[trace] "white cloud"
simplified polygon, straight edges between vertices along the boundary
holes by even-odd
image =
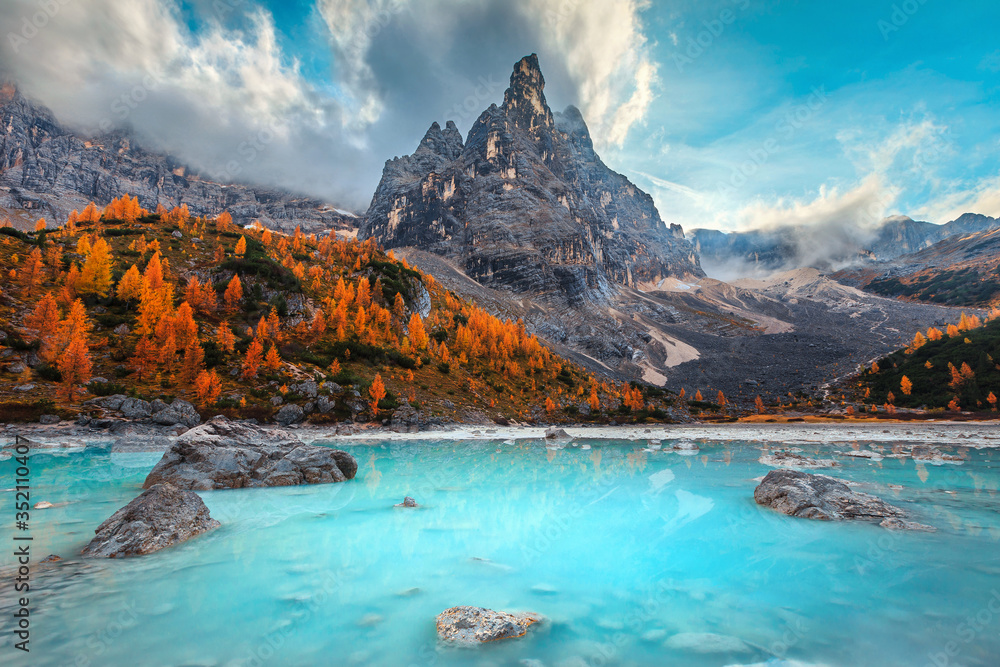
[[[942,223],[954,220],[966,213],[975,213],[995,217],[1000,217],[1000,175],[982,180],[969,189],[962,189],[938,198],[919,210],[918,215],[922,218],[935,222]]]
[[[529,16],[546,19],[541,26],[540,39],[549,41],[550,47],[563,58],[566,70],[576,86],[580,106],[598,146],[621,146],[634,125],[644,120],[655,95],[658,65],[652,60],[640,14],[647,4],[633,0],[563,0],[554,4],[549,0],[521,0],[522,8]]]

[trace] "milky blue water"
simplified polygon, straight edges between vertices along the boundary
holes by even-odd
[[[909,511],[915,520],[938,527],[935,533],[891,532],[869,524],[825,523],[785,517],[753,503],[754,479],[767,473],[754,442],[703,443],[698,456],[643,451],[634,442],[582,441],[559,451],[526,439],[512,444],[497,442],[390,443],[346,447],[360,461],[358,477],[348,484],[201,493],[222,528],[160,553],[122,561],[79,561],[76,556],[101,522],[137,495],[158,454],[111,454],[107,449],[32,456],[33,500],[69,504],[32,512],[35,555],[57,554],[67,560],[44,573],[36,565],[30,656],[13,651],[7,609],[12,591],[5,580],[0,661],[5,665],[241,666],[262,665],[681,665],[999,665],[1000,655],[1000,451],[968,450],[963,465],[917,465],[911,460],[839,459],[843,466],[830,472]],[[548,619],[523,638],[464,650],[437,645],[434,619],[439,612],[457,604],[536,611]],[[0,496],[0,545],[6,555],[12,538],[13,493]],[[0,462],[4,489],[12,485],[14,461]],[[412,510],[392,508],[407,494],[422,505]],[[812,446],[805,454],[833,455],[826,447]]]

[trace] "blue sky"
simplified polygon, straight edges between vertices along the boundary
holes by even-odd
[[[0,9],[3,64],[28,94],[51,106],[60,119],[86,130],[127,123],[153,147],[167,150],[215,178],[276,183],[364,210],[387,158],[411,152],[431,122],[455,119],[464,132],[491,102],[500,102],[512,64],[527,53],[539,53],[552,107],[580,106],[605,161],[654,196],[665,220],[691,227],[734,229],[792,224],[869,224],[894,213],[942,223],[968,210],[1000,216],[1000,136],[998,132],[1000,73],[1000,8],[993,2],[847,0],[831,3],[766,0],[266,0],[100,0],[62,5],[30,39],[16,39],[38,6],[30,0],[12,0]]]

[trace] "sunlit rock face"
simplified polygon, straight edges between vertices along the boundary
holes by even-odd
[[[703,276],[696,254],[679,226],[664,224],[650,196],[604,164],[594,150],[592,139],[580,111],[571,106],[561,113],[552,113],[545,99],[543,77],[534,54],[516,63],[502,106],[492,105],[477,119],[464,142],[455,124],[432,125],[413,155],[388,161],[359,235],[376,239],[388,248],[415,247],[449,257],[480,283],[575,305],[605,301],[620,287],[656,283],[666,277]]]

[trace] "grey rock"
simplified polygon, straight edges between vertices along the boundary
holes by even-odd
[[[178,424],[191,428],[200,424],[202,420],[200,415],[192,404],[176,398],[167,408],[156,411],[154,400],[152,419],[155,423],[170,426]]]
[[[178,230],[176,230],[172,232],[172,236],[175,238],[179,239],[183,238],[183,234]]]
[[[151,409],[153,413],[156,413],[168,409],[169,405],[160,399],[154,399],[151,403]]]
[[[101,377],[97,376],[99,377],[92,377],[88,385],[93,384],[105,384],[109,381],[105,378]]]
[[[317,398],[319,389],[317,383],[313,381],[306,381],[296,386],[294,391],[310,398]]]
[[[316,402],[310,401],[303,406],[303,410],[305,414],[313,414],[316,410]]]
[[[89,400],[83,404],[87,406],[94,406],[117,412],[120,409],[123,402],[130,399],[129,397],[119,394],[102,397]]]
[[[500,612],[478,607],[461,606],[447,609],[436,617],[437,634],[442,640],[465,644],[477,644],[524,636],[530,626],[543,620],[539,615],[531,613],[514,613]]]
[[[316,402],[316,409],[323,414],[327,414],[335,409],[335,402],[331,400],[324,396],[320,396]]]
[[[905,514],[902,510],[871,495],[852,491],[845,483],[832,477],[791,470],[774,470],[769,473],[755,490],[754,498],[757,503],[774,509],[790,516],[828,521],[851,520],[881,521],[885,519],[905,519]],[[891,524],[895,528],[905,526],[905,521]]]
[[[180,436],[151,471],[144,484],[144,489],[161,482],[168,482],[180,488],[202,490],[234,488],[284,486],[341,482],[355,477],[358,463],[349,453],[329,448],[303,444],[297,437],[280,430],[268,430],[243,422],[233,422],[222,416],[218,416]]]
[[[41,415],[39,419],[39,423],[45,425],[52,425],[57,424],[61,422],[61,418],[56,415],[50,415]]]
[[[550,440],[554,440],[561,441],[574,439],[565,430],[555,427],[549,427],[545,432],[545,439]]]
[[[113,333],[119,336],[124,336],[129,334],[130,330],[127,324],[121,324],[113,329]]]
[[[97,528],[95,537],[83,550],[82,556],[92,558],[116,558],[146,555],[177,544],[220,526],[219,522],[211,518],[208,508],[196,493],[179,489],[170,484],[157,484],[150,487],[127,505],[119,510]]]
[[[305,413],[300,405],[290,404],[281,408],[275,417],[275,421],[282,426],[286,426],[300,422],[304,419]]]
[[[42,362],[41,359],[36,352],[32,350],[28,352],[25,358],[25,362],[29,367],[34,368],[40,366]]]
[[[778,451],[766,453],[760,457],[759,462],[764,465],[779,468],[802,469],[815,469],[833,467],[840,465],[835,461],[828,459],[814,459],[790,452]]]
[[[33,384],[26,384],[14,387],[16,391],[26,392],[34,390],[37,386]]]
[[[14,374],[18,374],[22,373],[27,370],[27,366],[22,362],[18,361],[10,364],[6,368],[7,372]]]
[[[351,436],[355,433],[354,429],[350,424],[346,423],[339,423],[336,428],[335,435],[340,436]]]
[[[152,416],[152,411],[151,404],[144,400],[129,397],[122,401],[118,409],[125,418],[136,420],[147,419]]]
[[[406,496],[403,502],[395,505],[393,507],[414,508],[419,506],[413,497]]]
[[[334,382],[327,382],[324,387],[329,393],[334,394],[339,394],[343,392],[343,388],[338,384]]]
[[[274,406],[281,406],[284,402],[284,400],[282,396],[275,396],[270,399],[270,403]]]

